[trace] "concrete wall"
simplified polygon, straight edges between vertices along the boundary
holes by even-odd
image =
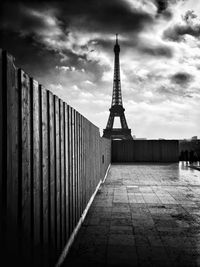
[[[113,140],[112,143],[112,162],[178,162],[179,158],[179,142],[176,140]]]

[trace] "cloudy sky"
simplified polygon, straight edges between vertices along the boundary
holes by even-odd
[[[39,1],[5,2],[1,4],[0,25],[0,46],[15,56],[17,66],[21,67],[29,74],[88,118],[102,130],[106,125],[111,104],[114,54],[113,49],[115,38],[115,33],[119,33],[119,40],[121,48],[120,58],[123,102],[128,125],[134,135],[138,137],[157,138],[188,138],[195,135],[200,135],[200,30],[200,1],[193,0],[68,0],[66,1]]]

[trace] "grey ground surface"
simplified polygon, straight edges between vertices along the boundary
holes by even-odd
[[[112,165],[105,183],[100,189],[97,194],[85,220],[69,253],[63,265],[64,266],[160,266],[200,266],[200,171],[187,167],[184,163],[174,164],[136,164]]]

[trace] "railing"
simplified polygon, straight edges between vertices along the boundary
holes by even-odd
[[[65,245],[69,240],[81,216],[97,186],[103,178],[110,163],[110,140],[100,138],[99,129],[79,113],[26,74],[23,70],[16,68],[13,62],[13,57],[5,52],[0,51],[0,198],[0,235],[6,257],[7,263],[38,266],[55,264]]]

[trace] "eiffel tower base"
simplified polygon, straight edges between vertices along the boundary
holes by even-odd
[[[131,129],[123,129],[119,128],[115,128],[113,129],[104,129],[103,132],[103,137],[111,139],[116,139],[127,140],[131,140],[133,139],[131,135]]]

